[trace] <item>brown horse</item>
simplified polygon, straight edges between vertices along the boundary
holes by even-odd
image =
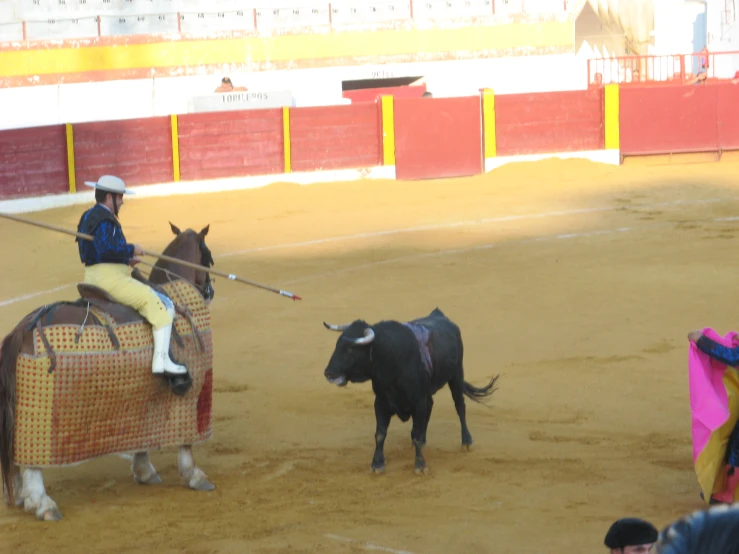
[[[133,453],[132,469],[136,483],[153,485],[162,482],[149,460],[149,449],[178,445],[180,474],[187,488],[210,491],[215,488],[193,460],[192,445],[211,438],[212,346],[208,305],[215,294],[208,271],[190,268],[159,259],[147,280],[135,269],[132,275],[172,300],[177,310],[172,336],[172,355],[178,354],[188,368],[188,376],[167,379],[151,374],[153,340],[151,327],[135,310],[117,303],[103,291],[85,284],[78,285],[79,299],[46,305],[30,313],[6,336],[0,348],[0,466],[6,503],[24,506],[42,520],[57,520],[62,518],[55,502],[46,494],[41,468],[71,466],[104,455]],[[170,223],[175,239],[164,249],[167,256],[208,267],[214,263],[204,240],[210,226],[198,232],[188,229],[183,232]]]

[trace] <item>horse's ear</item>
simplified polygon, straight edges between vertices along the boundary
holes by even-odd
[[[209,224],[201,230],[199,234],[200,238],[203,239],[204,239],[207,234],[208,234],[209,228]]]
[[[171,229],[174,235],[180,235],[181,232],[179,228],[170,222]]]

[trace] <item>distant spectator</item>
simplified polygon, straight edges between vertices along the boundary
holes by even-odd
[[[709,50],[704,45],[699,54],[699,69],[697,75],[689,74],[686,77],[687,84],[705,84],[707,78],[707,74],[710,63],[709,62]]]
[[[426,91],[422,94],[422,98],[429,98],[433,97],[432,93],[428,91]]]
[[[596,87],[601,87],[603,84],[603,78],[602,73],[598,72],[596,72],[594,76],[592,83],[591,81],[591,86]]]
[[[632,81],[635,82],[640,82],[641,80],[640,72],[638,68],[635,68],[632,72]]]
[[[618,520],[612,524],[607,533],[604,542],[606,547],[610,549],[611,554],[646,554],[651,552],[652,548],[658,537],[658,531],[652,524],[644,520],[637,518],[624,518]]]
[[[716,506],[706,510],[695,512],[676,521],[664,528],[655,547],[656,554],[739,554],[739,504]]]
[[[215,92],[226,92],[245,91],[249,90],[247,88],[242,86],[240,87],[234,87],[234,86],[230,78],[227,76],[222,78],[220,86],[215,89]]]

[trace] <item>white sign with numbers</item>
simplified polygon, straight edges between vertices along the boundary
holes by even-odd
[[[288,107],[293,105],[292,91],[248,92],[213,93],[215,94],[192,97],[188,103],[188,113],[197,113],[219,111],[229,111],[253,109]]]

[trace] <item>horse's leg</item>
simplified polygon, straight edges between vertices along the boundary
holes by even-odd
[[[204,472],[198,467],[195,464],[192,453],[192,446],[180,446],[178,457],[179,470],[181,478],[185,481],[186,486],[194,490],[205,491],[210,491],[215,490],[215,486],[209,482]]]
[[[39,520],[50,521],[62,520],[62,516],[56,504],[46,493],[41,469],[31,468],[26,468],[23,474],[23,489],[22,494],[24,501],[24,507],[27,512],[35,512],[36,516]]]
[[[143,451],[141,452],[136,452],[133,457],[132,468],[133,473],[136,483],[144,485],[155,485],[163,483],[150,461],[148,451]]]
[[[15,505],[18,507],[23,506],[24,502],[23,491],[23,474],[19,465],[15,465],[14,486],[14,493]]]

